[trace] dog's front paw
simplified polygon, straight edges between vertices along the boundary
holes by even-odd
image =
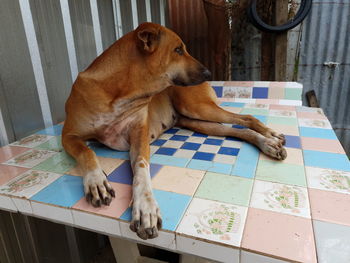
[[[96,207],[100,207],[103,204],[108,206],[111,202],[113,197],[115,197],[115,193],[113,189],[107,180],[106,176],[104,175],[102,171],[95,170],[95,171],[88,172],[84,177],[84,188],[86,199],[91,204]]]
[[[286,141],[285,140],[285,136],[282,134],[278,133],[273,130],[269,128],[268,129],[263,135],[268,138],[274,139],[281,143],[283,145],[284,145]]]
[[[134,197],[132,215],[132,220],[130,224],[130,229],[137,234],[140,238],[144,240],[154,238],[158,236],[158,231],[162,226],[162,221],[159,208],[157,203],[153,196],[152,191],[148,191],[144,193],[139,197]]]
[[[260,143],[259,148],[267,155],[274,158],[279,160],[283,160],[286,159],[287,155],[287,153],[280,140],[276,140],[275,138],[268,138],[264,137],[264,138]]]

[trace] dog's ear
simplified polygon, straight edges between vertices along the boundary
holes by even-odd
[[[158,28],[152,26],[148,26],[148,27],[141,28],[138,32],[137,30],[137,35],[139,42],[139,47],[143,50],[147,52],[152,53],[155,51],[158,46],[159,42],[160,33]]]

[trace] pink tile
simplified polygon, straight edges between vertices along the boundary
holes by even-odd
[[[281,82],[273,81],[275,82],[270,82],[270,88],[285,88],[286,86],[286,82]]]
[[[287,148],[289,147],[285,148],[287,152],[287,158],[284,160],[278,162],[284,163],[302,165],[304,165],[303,158],[302,150],[293,148]],[[260,159],[265,160],[272,160],[276,161],[276,159],[271,158],[266,155],[261,153],[260,155]]]
[[[297,126],[293,126],[280,124],[276,124],[270,123],[272,124],[268,124],[268,127],[276,131],[277,132],[287,135],[290,135],[299,136],[299,128]]]
[[[2,163],[20,154],[29,150],[31,150],[30,149],[22,147],[12,146],[5,146],[0,148],[0,163]]]
[[[13,166],[5,165],[0,164],[0,185],[2,185],[6,183],[19,175],[29,170],[28,168],[17,167]]]
[[[295,111],[296,109],[296,107],[294,106],[285,105],[281,105],[273,104],[274,105],[270,105],[270,110],[286,110]]]
[[[109,158],[101,157],[98,156],[97,158],[101,167],[106,174],[108,175],[114,171],[118,166],[124,162],[124,160],[117,159],[113,158]],[[77,176],[82,176],[82,171],[81,173],[80,169],[78,165],[69,171],[68,170],[67,174]]]
[[[324,115],[317,112],[306,112],[301,111],[297,112],[297,114],[298,118],[302,118],[315,119],[326,119],[328,118]]]
[[[128,208],[131,201],[132,193],[132,187],[129,185],[110,182],[111,186],[115,190],[116,196],[112,201],[109,206],[103,206],[97,209],[87,202],[85,198],[83,198],[76,203],[73,207],[75,209],[81,210],[89,212],[96,214],[99,214],[115,218],[119,218],[124,212]]]
[[[254,83],[255,82],[249,81],[226,81],[223,86],[241,87],[253,87]]]
[[[276,88],[270,87],[268,93],[268,98],[271,99],[284,99],[284,95],[285,91],[284,88]]]
[[[191,169],[174,167],[164,166],[152,180],[152,186],[156,189],[172,192],[175,192],[181,194],[193,196],[195,192],[203,177],[205,173],[204,171],[195,170]]]
[[[274,256],[293,261],[304,262],[317,262],[314,238],[311,220],[305,218],[253,208],[249,208],[247,219],[242,242],[242,248],[261,254]]]
[[[309,188],[309,196],[311,208],[311,214],[313,219],[330,222],[338,224],[341,224],[350,226],[350,195],[333,192],[314,189]]]
[[[302,148],[308,150],[312,150],[326,152],[330,152],[334,153],[345,154],[345,152],[342,146],[338,140],[334,140],[317,138],[305,137],[301,137]]]
[[[259,104],[276,104],[278,103],[278,99],[256,99],[256,103]]]

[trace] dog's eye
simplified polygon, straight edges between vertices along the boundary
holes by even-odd
[[[174,51],[180,55],[183,55],[183,51],[182,47],[177,47],[177,49],[176,47]]]

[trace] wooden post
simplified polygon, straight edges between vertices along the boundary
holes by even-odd
[[[275,54],[275,80],[278,81],[285,81],[286,79],[287,54],[287,32],[276,35]],[[276,25],[280,25],[283,24],[288,21],[288,0],[278,0],[275,4],[275,15]]]

